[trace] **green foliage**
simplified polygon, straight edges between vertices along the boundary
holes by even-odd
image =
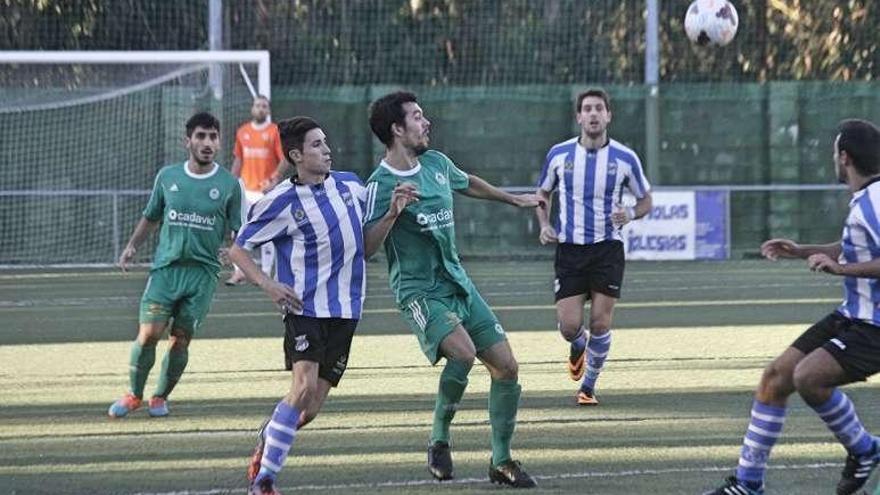
[[[272,53],[275,84],[360,84],[479,85],[600,82],[637,83],[643,81],[645,0],[307,0],[276,2],[265,0],[228,0],[224,2],[225,44],[230,49],[269,49]],[[880,25],[880,4],[869,0],[736,0],[741,22],[738,36],[730,46],[721,49],[696,47],[685,38],[682,23],[689,0],[660,1],[661,75],[663,81],[759,81],[803,79],[869,80],[878,78],[878,40],[876,26]],[[4,15],[0,17],[0,49],[37,50],[163,50],[204,49],[207,42],[207,1],[161,2],[142,0],[103,2],[92,0],[3,0]]]

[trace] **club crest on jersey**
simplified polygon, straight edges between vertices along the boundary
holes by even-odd
[[[504,335],[504,330],[501,324],[496,322],[494,326],[495,332],[501,335]]]
[[[574,162],[570,159],[566,159],[563,165],[563,168],[568,171],[569,171],[573,170],[574,166]]]
[[[169,187],[169,191],[172,192],[178,192],[179,190],[178,185],[175,183],[174,183]]]
[[[220,191],[216,188],[211,188],[209,192],[209,197],[213,200],[217,200],[220,196]]]
[[[448,182],[445,175],[438,171],[435,175],[435,179],[439,184],[444,185]]]
[[[293,216],[296,222],[300,223],[304,221],[306,217],[305,211],[303,209],[299,208],[294,211]]]
[[[295,350],[298,352],[302,352],[306,350],[310,345],[307,338],[307,335],[300,335],[295,337]]]
[[[353,202],[352,195],[350,192],[343,192],[342,194],[341,192],[341,197],[346,205],[349,206],[353,206]]]

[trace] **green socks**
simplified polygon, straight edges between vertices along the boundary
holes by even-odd
[[[181,377],[188,361],[188,349],[178,350],[170,348],[163,359],[162,367],[156,391],[154,396],[165,398],[169,395]]]
[[[492,380],[489,395],[489,411],[492,434],[492,462],[496,466],[511,459],[510,446],[516,423],[516,418],[521,391],[521,387],[515,379],[513,380]]]
[[[155,355],[156,347],[154,343],[152,346],[142,346],[136,340],[132,346],[130,354],[130,364],[129,368],[130,388],[132,393],[139,398],[143,398],[143,393],[148,376],[155,361]]]
[[[472,364],[453,360],[448,360],[440,376],[438,394],[436,399],[431,439],[432,444],[438,441],[449,442],[450,435],[449,431],[452,420],[468,383],[468,375]]]

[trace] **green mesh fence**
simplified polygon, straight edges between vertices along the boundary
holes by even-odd
[[[642,154],[646,153],[644,66],[645,0],[406,0],[341,0],[288,2],[229,0],[223,2],[224,48],[270,50],[275,119],[304,113],[318,118],[329,133],[337,165],[367,176],[382,151],[365,124],[369,101],[400,86],[416,91],[434,125],[433,144],[469,170],[503,186],[533,185],[548,147],[575,134],[571,100],[582,88],[599,83],[613,96],[612,135]],[[830,145],[837,121],[847,116],[880,120],[878,33],[880,3],[866,0],[802,1],[736,0],[742,25],[733,43],[725,48],[700,48],[688,42],[681,28],[687,0],[660,1],[659,157],[646,165],[651,182],[658,185],[733,184],[831,184]],[[185,67],[129,67],[124,71],[58,65],[35,72],[23,66],[4,66],[0,73],[0,191],[89,189],[145,190],[160,165],[183,158],[180,140],[184,118],[196,109],[208,108],[222,116],[226,149],[220,160],[228,166],[234,128],[247,118],[249,96],[234,66],[225,71],[227,92],[221,102],[211,99],[203,69],[136,91],[105,98],[107,94]],[[0,50],[206,50],[208,2],[122,2],[5,0],[0,18]],[[0,263],[111,262],[118,236],[128,236],[144,198],[129,196],[27,198],[0,195],[0,219],[19,235],[0,242]],[[840,235],[809,224],[811,207],[820,206],[830,225],[839,225],[846,194],[834,191],[801,193],[736,193],[731,199],[733,253],[746,253],[768,235],[784,234],[819,242]],[[458,206],[462,250],[469,254],[532,254],[540,251],[534,240],[532,220],[526,213],[462,200]],[[60,221],[25,204],[64,214]],[[71,231],[52,232],[61,223]]]

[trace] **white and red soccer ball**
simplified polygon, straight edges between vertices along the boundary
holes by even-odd
[[[736,9],[730,1],[724,0],[694,0],[688,8],[684,23],[686,33],[689,39],[695,43],[702,46],[710,45],[723,46],[731,42],[737,31],[739,20]]]

